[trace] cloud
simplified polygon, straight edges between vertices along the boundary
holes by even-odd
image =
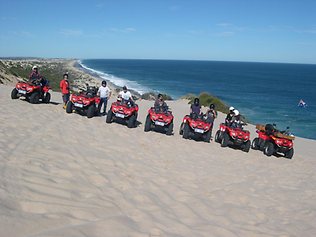
[[[29,38],[34,36],[35,35],[28,31],[9,31],[8,34],[10,36],[18,37]]]
[[[309,28],[311,29],[297,30],[296,31],[296,32],[301,33],[312,34],[316,34],[316,28]]]
[[[214,34],[215,36],[220,37],[231,37],[237,34],[238,33],[245,31],[246,29],[245,27],[241,27],[228,22],[221,22],[216,24],[218,32]]]
[[[128,27],[126,28],[121,29],[119,28],[110,28],[111,33],[112,32],[119,33],[131,33],[136,31],[136,29],[132,27]]]
[[[78,37],[83,35],[83,34],[82,30],[68,29],[62,29],[61,31],[60,29],[60,34],[61,34],[67,37]]]

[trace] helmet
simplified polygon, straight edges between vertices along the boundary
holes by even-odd
[[[199,98],[195,98],[194,100],[194,104],[197,105],[199,105],[200,101]]]
[[[215,109],[215,105],[214,104],[210,104],[210,109]]]
[[[102,85],[106,86],[106,84],[107,84],[105,80],[103,80],[102,83]]]
[[[236,109],[233,111],[236,116],[238,116],[240,114],[238,110]]]
[[[63,77],[67,76],[68,79],[68,73],[64,73],[63,76]]]
[[[125,86],[123,86],[123,90],[127,90],[127,87]]]
[[[35,64],[32,68],[32,70],[38,69],[38,68]]]
[[[229,111],[234,111],[235,109],[235,108],[231,106],[229,109]]]

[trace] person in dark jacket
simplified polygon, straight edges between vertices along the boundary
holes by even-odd
[[[163,98],[163,95],[162,94],[158,94],[156,101],[155,99],[154,107],[155,109],[160,111],[162,112],[166,112],[168,109],[168,107],[166,103]]]
[[[200,103],[199,98],[196,98],[195,97],[194,102],[190,107],[190,115],[191,117],[198,116],[201,114],[201,107]]]
[[[35,64],[32,68],[32,71],[30,75],[29,76],[29,82],[31,82],[33,84],[40,84],[42,80],[42,76],[40,74],[38,70],[38,68]]]
[[[227,115],[225,120],[225,124],[226,126],[230,126],[233,121],[233,117],[235,116],[234,110],[236,109],[234,107],[230,107],[229,109],[229,113]]]

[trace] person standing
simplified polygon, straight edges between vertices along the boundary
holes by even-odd
[[[206,114],[206,121],[211,124],[210,130],[211,134],[211,138],[212,136],[212,132],[215,118],[216,119],[218,115],[218,114],[216,110],[215,109],[215,104],[210,104],[209,108]]]
[[[69,101],[70,95],[70,88],[68,79],[68,75],[66,72],[63,76],[63,78],[60,82],[60,88],[62,93],[62,97],[64,104],[63,108],[65,109],[66,107],[67,102]]]
[[[111,95],[111,91],[107,86],[107,84],[105,80],[103,80],[101,84],[101,85],[98,90],[97,95],[100,96],[100,102],[98,106],[98,113],[101,115],[105,115],[106,113],[107,104],[108,100],[109,99]],[[101,113],[101,111],[102,105],[104,105],[103,110],[105,112]]]

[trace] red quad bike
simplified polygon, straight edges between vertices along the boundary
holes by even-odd
[[[106,120],[106,123],[111,123],[114,121],[126,123],[128,128],[135,128],[137,125],[137,121],[138,111],[139,109],[137,104],[131,105],[130,101],[126,103],[119,101],[117,101],[112,103],[111,107],[108,112]]]
[[[153,130],[160,131],[165,133],[169,136],[173,134],[173,122],[174,116],[173,116],[171,111],[169,111],[167,107],[163,109],[158,107],[151,107],[148,111],[148,116],[147,114],[144,130],[146,132]]]
[[[184,140],[185,139],[189,139],[191,138],[198,139],[202,140],[206,142],[210,142],[211,136],[211,132],[212,124],[203,119],[201,116],[186,115],[183,119],[183,121],[180,127],[180,135],[183,135]]]
[[[258,137],[253,140],[252,144],[252,148],[254,149],[258,149],[263,151],[265,155],[270,156],[274,154],[281,153],[283,153],[284,157],[290,159],[294,156],[293,140],[296,138],[292,135],[287,134],[286,131],[280,131],[276,130],[272,124],[268,124],[266,125],[256,125],[258,136]]]
[[[44,103],[49,103],[51,98],[51,94],[49,92],[50,88],[48,84],[48,81],[45,80],[45,85],[42,85],[38,83],[35,84],[27,82],[18,82],[15,87],[12,91],[11,94],[11,98],[13,99],[17,99],[20,97],[25,97],[27,101],[28,101],[33,104],[37,104],[41,101]]]
[[[71,113],[75,111],[81,114],[87,115],[87,118],[91,118],[96,115],[97,109],[97,107],[100,102],[100,97],[97,96],[97,89],[96,87],[88,86],[86,91],[84,91],[78,94],[72,94],[70,99],[67,103],[66,108],[66,113]]]
[[[249,152],[251,144],[250,139],[250,132],[239,127],[235,128],[228,126],[223,123],[220,126],[219,130],[216,132],[215,139],[216,142],[221,143],[221,147],[233,146],[238,147],[244,151],[245,152]]]

